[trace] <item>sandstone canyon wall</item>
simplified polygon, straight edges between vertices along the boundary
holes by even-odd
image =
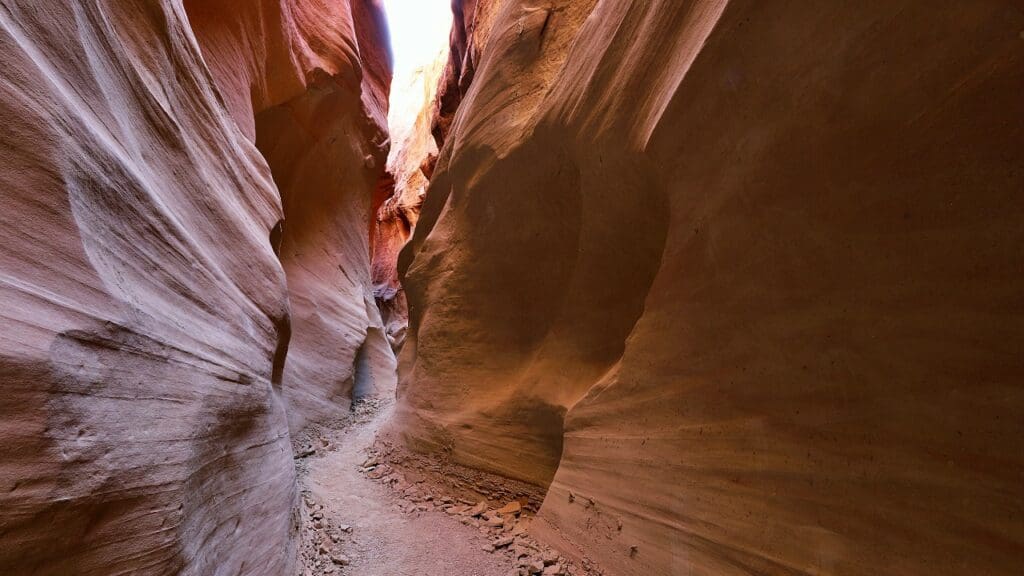
[[[418,225],[399,262],[410,304],[410,331],[402,355],[396,428],[413,449],[446,454],[463,464],[550,487],[534,532],[568,552],[594,558],[610,574],[1016,574],[1024,557],[1024,419],[1024,391],[1023,229],[1024,11],[1008,1],[773,3],[737,0],[467,0],[455,3],[456,28],[434,133],[444,142]]]
[[[379,6],[370,1],[285,0],[253,2],[153,0],[48,2],[0,0],[0,172],[4,251],[0,252],[0,359],[5,396],[0,414],[0,572],[15,574],[287,574],[293,570],[297,521],[295,482],[288,427],[343,407],[353,360],[364,339],[383,370],[391,361],[372,302],[368,255],[370,194],[383,168],[388,70]]]
[[[293,433],[309,421],[329,418],[352,397],[357,351],[367,351],[371,379],[383,391],[394,389],[394,361],[374,299],[370,271],[370,233],[373,193],[384,174],[387,151],[387,99],[391,79],[386,26],[379,2],[364,0],[352,3],[323,0],[298,2],[215,0],[188,0],[185,5],[206,59],[233,115],[266,158],[281,195],[284,213],[278,250],[288,280],[292,336],[284,369],[285,391]]]
[[[377,304],[385,320],[387,337],[396,350],[404,343],[408,323],[407,301],[399,277],[397,266],[399,252],[408,240],[417,223],[438,151],[432,130],[437,92],[445,65],[447,51],[438,54],[434,62],[414,71],[406,77],[395,77],[395,83],[404,82],[406,86],[394,86],[391,103],[392,111],[389,129],[392,145],[387,162],[388,177],[381,189],[380,203],[376,208],[376,219],[372,244],[373,281]]]

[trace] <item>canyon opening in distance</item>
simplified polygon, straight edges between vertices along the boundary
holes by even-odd
[[[726,0],[0,0],[0,575],[400,576],[1006,575],[1024,574],[1024,7],[1008,0],[812,2]]]

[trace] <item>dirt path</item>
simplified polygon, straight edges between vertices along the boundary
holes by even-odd
[[[378,430],[391,414],[391,404],[355,412],[353,417],[333,430],[321,428],[313,432],[305,442],[317,450],[300,459],[300,481],[305,507],[302,555],[304,575],[412,576],[418,575],[501,576],[518,573],[507,557],[484,550],[490,542],[488,535],[472,525],[464,525],[455,517],[436,509],[403,511],[414,506],[387,487],[367,477],[360,469],[367,458],[366,451],[373,443]]]

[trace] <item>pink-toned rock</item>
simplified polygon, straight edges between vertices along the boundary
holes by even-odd
[[[296,494],[286,404],[297,427],[320,406],[333,412],[348,405],[342,383],[352,372],[359,345],[374,325],[367,245],[370,188],[353,186],[341,200],[333,197],[339,188],[372,180],[380,173],[386,93],[386,55],[374,2],[309,0],[253,2],[206,0],[14,2],[0,5],[0,220],[0,364],[5,396],[0,412],[0,572],[14,574],[289,574],[294,570]],[[300,262],[323,273],[343,263],[351,281],[343,287],[284,274]],[[265,133],[288,139],[320,113],[329,117],[309,139],[256,147]],[[329,177],[320,166],[327,153],[339,165],[356,168],[343,179]],[[371,127],[331,145],[328,128]],[[331,197],[336,203],[318,206],[322,220],[301,216],[310,203]],[[287,119],[265,132],[271,112],[285,106]],[[330,250],[316,261],[295,248]],[[369,343],[366,350],[386,352],[376,365],[386,366],[387,346]],[[303,375],[303,382],[289,381],[285,371]],[[309,317],[316,308],[326,330]],[[332,362],[316,366],[329,348]],[[303,402],[302,390],[322,403]],[[350,236],[324,228],[345,226]],[[359,217],[360,232],[347,229]]]
[[[1017,575],[1024,550],[1022,381],[1024,221],[1023,12],[1012,2],[773,3],[736,0],[456,0],[452,47],[432,118],[421,115],[393,182],[385,176],[388,56],[378,0],[3,1],[0,5],[0,333],[0,572],[15,574],[293,574],[298,513],[290,432],[338,415],[354,396],[389,393],[408,296],[409,324],[395,431],[408,447],[549,490],[530,535],[620,575],[758,573]],[[485,534],[483,502],[465,520]],[[562,569],[529,555],[529,573]],[[312,508],[313,526],[328,527],[322,509]],[[494,547],[527,541],[504,535]],[[370,477],[396,474],[382,465]]]
[[[276,237],[277,250],[288,280],[291,314],[291,337],[283,376],[291,431],[298,431],[308,422],[332,418],[354,397],[390,393],[394,386],[395,363],[373,295],[369,246],[373,195],[384,174],[387,151],[387,98],[390,75],[385,30],[378,2],[243,2],[239,0],[189,0],[185,5],[210,68],[236,120],[268,162],[282,199],[284,219]],[[290,54],[277,54],[278,44],[290,47]]]

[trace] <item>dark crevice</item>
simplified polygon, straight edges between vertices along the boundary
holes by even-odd
[[[277,336],[277,342],[273,356],[272,373],[271,383],[279,390],[282,386],[284,369],[291,336],[291,326],[290,315],[286,313],[277,318],[273,319],[274,326]]]
[[[284,220],[282,219],[275,224],[271,230],[269,238],[270,240],[271,246],[275,254],[280,258],[283,238],[283,232]]]
[[[539,43],[542,47],[548,27],[553,14],[553,10],[547,10],[544,21],[541,28],[539,32]]]
[[[375,388],[372,367],[370,361],[368,349],[369,331],[373,329],[368,327],[368,334],[366,338],[357,350],[353,364],[352,389],[352,401],[356,402],[372,395]]]

